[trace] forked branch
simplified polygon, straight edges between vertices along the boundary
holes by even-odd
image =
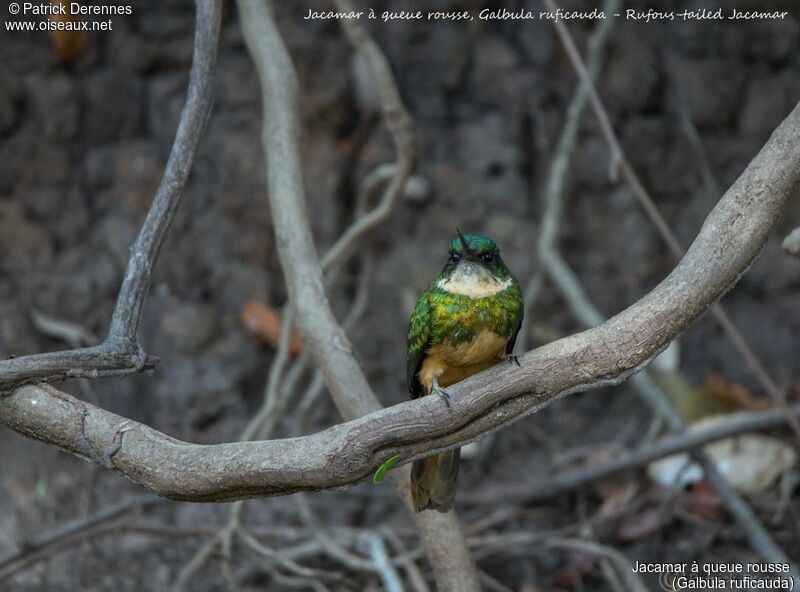
[[[221,17],[221,0],[197,0],[194,51],[186,102],[182,111],[177,132],[163,176],[140,232],[132,247],[129,261],[117,300],[108,335],[102,344],[92,347],[14,357],[0,362],[0,392],[25,383],[60,380],[78,377],[104,377],[125,375],[153,368],[158,360],[145,354],[138,342],[139,321],[149,287],[153,268],[180,201],[195,154],[211,111],[214,90],[213,75],[216,59]]]

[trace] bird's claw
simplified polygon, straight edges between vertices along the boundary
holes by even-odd
[[[433,393],[441,397],[444,402],[446,407],[450,409],[450,394],[438,385],[438,383],[434,382],[432,390]]]
[[[514,354],[507,354],[503,356],[502,355],[502,359],[510,363],[514,363],[517,367],[521,367],[521,365],[519,361],[518,356]]]

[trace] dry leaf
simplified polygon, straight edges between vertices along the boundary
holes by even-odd
[[[754,395],[744,386],[727,381],[721,376],[714,372],[710,372],[707,377],[706,386],[708,393],[714,397],[731,404],[736,408],[744,410],[764,410],[775,406],[772,402],[759,398]]]
[[[87,50],[87,40],[85,31],[81,30],[50,30],[49,33],[56,55],[61,63],[67,64],[72,62],[81,56]],[[51,0],[52,6],[64,6],[66,14],[54,14],[49,17],[52,23],[76,23],[81,21],[80,16],[76,17],[70,14],[70,6],[68,1],[60,0]]]
[[[694,514],[707,520],[717,520],[721,518],[725,510],[724,504],[721,496],[711,485],[706,478],[696,484],[680,497],[680,501],[681,505]]]
[[[744,434],[739,436],[723,439],[707,445],[704,449],[716,463],[721,473],[737,491],[749,494],[759,493],[770,487],[775,480],[794,466],[797,460],[797,454],[793,447],[777,438],[756,434]],[[648,465],[647,471],[652,480],[667,487],[683,488],[688,485],[699,482],[703,477],[702,469],[695,463],[690,461],[686,453],[666,457]],[[690,431],[700,430],[730,419],[732,414],[709,417],[691,426]]]
[[[603,500],[596,514],[605,520],[615,519],[622,515],[629,506],[636,492],[636,488],[629,483],[625,481],[618,480],[613,487],[611,480],[608,480],[601,490],[595,490],[602,495]]]
[[[620,522],[616,532],[616,538],[622,541],[633,541],[653,535],[672,519],[671,512],[668,512],[662,503],[650,503],[637,512],[626,517]]]
[[[690,512],[706,520],[719,520],[725,509],[721,497],[706,480],[701,480],[687,491],[678,492],[661,486],[651,487],[645,492],[638,508],[621,519],[614,530],[614,535],[617,540],[628,542],[648,538],[675,520],[673,509],[678,504],[685,512]]]
[[[556,571],[551,578],[552,583],[558,586],[568,588],[576,588],[581,584],[585,576],[591,571],[596,559],[596,555],[588,552],[579,551],[571,553],[566,564]]]
[[[249,301],[242,306],[240,315],[245,327],[275,349],[279,347],[282,328],[282,321],[279,313],[273,308],[263,303],[256,301]],[[303,350],[303,344],[301,338],[296,332],[292,332],[290,354],[295,357]]]

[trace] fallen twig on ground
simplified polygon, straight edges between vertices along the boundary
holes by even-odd
[[[464,495],[465,501],[484,503],[493,503],[499,500],[511,503],[529,503],[541,501],[619,472],[640,467],[660,458],[674,454],[700,448],[705,444],[752,431],[785,426],[787,422],[783,413],[778,409],[765,411],[733,414],[712,427],[671,436],[648,446],[629,452],[623,452],[609,462],[561,472],[545,480],[534,482],[500,484],[491,486],[483,492]],[[800,415],[800,404],[793,404],[790,409],[796,414]]]

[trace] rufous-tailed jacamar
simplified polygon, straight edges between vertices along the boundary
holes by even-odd
[[[409,323],[407,361],[407,378],[411,399],[433,393],[442,396],[448,405],[449,396],[443,389],[510,357],[523,316],[523,301],[519,283],[503,262],[498,247],[492,239],[479,235],[464,235],[458,230],[458,236],[450,243],[448,262],[419,298]],[[460,448],[415,461],[412,466],[410,492],[414,509],[420,511],[431,508],[445,513],[453,507],[460,461]]]

